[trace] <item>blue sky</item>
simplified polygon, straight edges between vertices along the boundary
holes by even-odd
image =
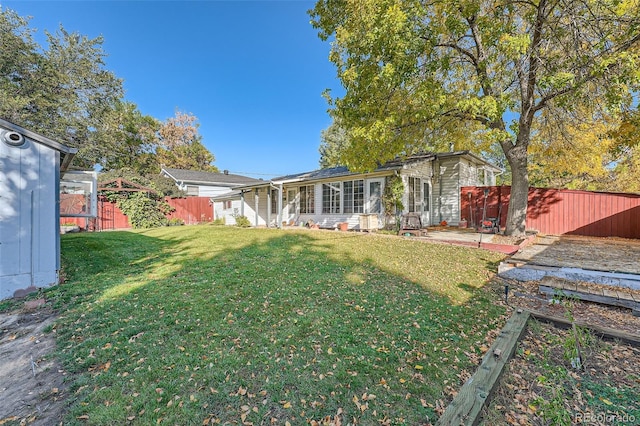
[[[306,12],[314,6],[314,1],[293,0],[285,1],[0,1],[1,7],[12,9],[22,16],[31,16],[30,27],[38,30],[36,39],[43,45],[45,29],[53,33],[61,23],[68,32],[77,32],[91,37],[104,36],[103,48],[108,55],[106,68],[124,81],[125,99],[136,104],[141,112],[161,120],[174,116],[176,109],[194,114],[198,118],[203,142],[216,157],[215,166],[233,172],[262,178],[318,169],[320,132],[332,122],[327,113],[328,106],[321,94],[326,88],[342,93],[334,66],[328,60],[330,45],[318,38]]]

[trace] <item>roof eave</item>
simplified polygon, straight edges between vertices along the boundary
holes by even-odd
[[[62,161],[60,165],[60,172],[61,174],[67,171],[72,161],[76,154],[77,150],[75,150],[76,152],[65,153],[61,153],[62,157],[63,155]]]
[[[0,125],[8,129],[16,132],[39,143],[62,153],[67,154],[71,154],[71,159],[79,151],[75,148],[73,148],[34,132],[12,123],[2,119],[0,119]]]

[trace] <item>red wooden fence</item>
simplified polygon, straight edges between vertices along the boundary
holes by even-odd
[[[67,217],[61,218],[60,223],[74,223],[84,230],[103,230],[122,229],[131,228],[127,216],[118,208],[116,204],[108,201],[103,198],[99,198],[97,208],[97,218],[93,219]],[[175,210],[166,216],[168,219],[177,218],[183,220],[185,224],[195,224],[203,222],[212,222],[213,210],[208,197],[189,197],[185,198],[166,198],[165,201]]]
[[[528,196],[527,229],[534,229],[544,234],[555,235],[569,234],[576,235],[607,237],[640,238],[640,194],[598,192],[558,189],[530,188]],[[466,219],[473,227],[482,220],[483,210],[486,210],[485,217],[500,217],[500,226],[505,226],[511,187],[507,186],[495,186],[491,187],[461,187],[461,219]],[[488,190],[485,207],[484,190]]]

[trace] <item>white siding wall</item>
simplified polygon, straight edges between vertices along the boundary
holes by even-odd
[[[484,183],[479,181],[478,178],[479,169],[477,165],[470,162],[464,159],[460,159],[460,179],[458,187],[467,186],[479,185],[483,185]]]
[[[268,203],[267,193],[267,189],[263,188],[259,188],[257,209],[258,215],[256,224],[256,195],[255,190],[245,194],[245,199],[250,209],[245,209],[245,214],[253,226],[266,226],[267,222],[267,209],[271,207]]]
[[[225,194],[232,191],[232,188],[228,187],[216,186],[209,186],[200,185],[198,188],[198,196],[203,197],[212,197]]]
[[[56,284],[58,279],[59,257],[59,241],[58,208],[59,152],[27,139],[24,145],[19,147],[11,147],[0,141],[0,299],[11,297],[15,291],[32,285],[40,287]]]
[[[440,160],[440,172],[446,167],[443,174],[438,176],[433,189],[434,197],[434,222],[438,223],[445,221],[450,225],[457,226],[460,218],[460,200],[459,198],[461,174],[468,173],[464,165],[460,162],[459,158],[448,158]]]
[[[241,215],[242,209],[242,203],[240,199],[234,199],[236,200],[231,200],[231,204],[230,208],[225,208],[229,203],[218,201],[214,202],[214,209],[215,215],[214,219],[224,218],[225,224],[230,225],[235,225],[236,221],[234,215],[236,214]],[[245,203],[245,216],[247,207]]]

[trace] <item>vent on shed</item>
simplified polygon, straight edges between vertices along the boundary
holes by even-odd
[[[7,131],[2,133],[1,138],[6,144],[13,146],[20,146],[24,144],[25,140],[23,136],[19,133],[12,131]]]

